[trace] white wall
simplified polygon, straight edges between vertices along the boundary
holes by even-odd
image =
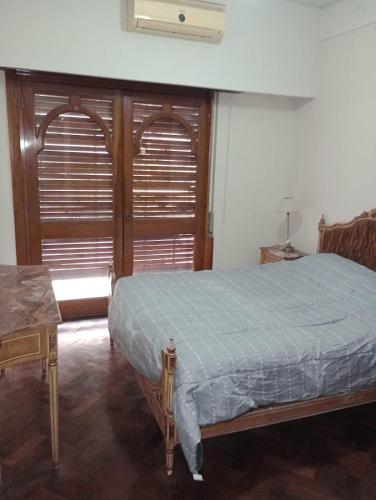
[[[227,4],[226,29],[223,41],[218,45],[124,32],[121,28],[121,6],[126,0],[0,0],[0,67],[43,70],[133,80],[189,85],[217,89],[254,92],[295,96],[314,96],[315,90],[317,57],[319,45],[319,10],[279,0],[220,0]]]
[[[288,195],[288,182],[295,128],[295,104],[293,99],[245,94],[232,95],[222,94],[219,101],[214,200],[214,266],[220,268],[253,263],[257,263],[259,259],[259,246],[273,244],[282,240],[283,219],[275,211],[282,197]]]
[[[5,78],[4,72],[0,71],[0,264],[16,264],[15,242],[13,210],[12,189],[10,166],[9,140],[7,114],[6,109]]]
[[[321,39],[324,40],[368,25],[376,22],[376,4],[375,0],[344,0],[327,8],[322,11],[321,20]]]
[[[328,222],[347,221],[364,210],[376,207],[376,34],[375,24],[323,41],[321,49],[320,80],[317,99],[302,106],[297,113],[295,148],[290,178],[290,192],[294,194],[302,208],[301,217],[301,225],[295,238],[296,244],[306,251],[314,251],[317,239],[317,225],[321,213],[326,213]]]

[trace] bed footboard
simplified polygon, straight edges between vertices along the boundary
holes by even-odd
[[[161,351],[162,359],[162,374],[159,382],[152,382],[145,377],[130,365],[140,388],[157,423],[164,437],[165,443],[165,451],[166,471],[167,475],[172,475],[174,462],[174,453],[175,447],[179,442],[176,432],[176,428],[175,419],[173,411],[173,397],[175,376],[176,364],[176,348],[171,338],[167,348]]]
[[[160,428],[165,438],[165,448],[166,470],[167,474],[171,475],[173,471],[174,453],[174,448],[177,443],[175,419],[172,406],[176,365],[176,349],[172,338],[170,339],[169,344],[161,353],[162,359],[162,373],[160,383],[155,383],[151,382],[133,369],[139,385]],[[108,305],[113,297],[116,281],[116,277],[112,260],[108,264],[109,292]],[[114,348],[114,341],[110,336],[110,340],[111,348]]]

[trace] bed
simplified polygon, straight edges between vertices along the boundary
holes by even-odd
[[[118,346],[133,368],[141,389],[164,436],[167,475],[173,474],[174,447],[180,443],[194,478],[199,480],[203,454],[202,439],[302,418],[376,401],[376,210],[364,213],[345,224],[326,225],[323,217],[319,224],[318,254],[294,261],[246,267],[225,271],[212,271],[169,273],[122,278],[117,281],[109,308],[109,326],[111,342]]]

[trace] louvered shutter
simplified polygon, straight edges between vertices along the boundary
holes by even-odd
[[[42,237],[42,262],[48,264],[53,278],[67,278],[91,276],[105,276],[108,268],[108,262],[113,259],[112,223],[113,219],[113,159],[104,134],[105,129],[110,135],[112,131],[112,99],[75,97],[76,110],[59,113],[55,118],[49,121],[45,130],[44,137],[40,135],[42,126],[48,118],[48,113],[62,110],[71,103],[71,96],[34,93],[36,131],[43,143],[41,151],[37,155],[37,176],[39,200],[39,213]],[[89,116],[86,110],[94,115]]]
[[[200,233],[206,230],[203,224],[206,212],[205,202],[202,198],[202,181],[207,178],[207,166],[206,159],[200,152],[200,142],[205,138],[205,131],[200,131],[200,124],[206,124],[208,109],[205,102],[195,99],[180,100],[172,98],[156,99],[155,97],[139,96],[133,99],[132,111],[133,116],[134,152],[132,180],[133,246],[133,273],[196,269],[200,269],[200,260],[203,249],[201,243]]]
[[[115,91],[64,85],[24,80],[22,89],[24,102],[23,123],[27,174],[29,217],[28,224],[30,239],[30,264],[48,264],[57,295],[63,313],[66,317],[81,311],[77,299],[81,299],[83,314],[97,314],[106,313],[108,289],[108,265],[110,261],[120,262],[122,257],[119,247],[118,229],[119,209],[115,218],[115,175],[117,171],[121,128],[118,124],[121,111],[121,99]]]

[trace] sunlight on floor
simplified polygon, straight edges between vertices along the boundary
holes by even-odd
[[[59,325],[58,329],[59,335],[59,344],[63,347],[68,346],[68,348],[72,347],[76,348],[76,342],[83,342],[86,344],[97,344],[103,342],[103,341],[108,342],[108,349],[109,347],[109,342],[108,321],[106,316],[102,318],[86,319],[82,320],[66,321]]]
[[[93,278],[85,278],[67,279],[53,280],[53,286],[55,294],[57,300],[67,300],[89,298],[107,297],[109,293],[109,279],[106,277],[95,277]]]

